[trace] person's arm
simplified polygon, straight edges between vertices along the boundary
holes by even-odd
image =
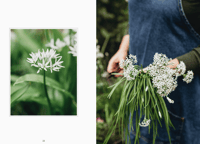
[[[186,71],[191,70],[195,73],[196,73],[200,74],[200,47],[196,47],[198,48],[195,48],[191,51],[190,52],[178,57],[177,58],[179,62],[182,61],[185,63],[186,67]]]
[[[126,58],[129,48],[129,35],[125,35],[122,40],[118,51],[116,53],[110,60],[108,64],[107,71],[110,73],[114,72],[118,70],[118,68],[119,70],[118,73],[122,73],[123,71],[123,69],[120,69],[119,68],[119,64],[121,60]]]
[[[168,66],[168,67],[172,68],[176,68],[176,66],[181,62],[179,61],[183,61],[185,63],[186,67],[186,73],[188,70],[192,70],[194,73],[199,74],[200,74],[200,47],[196,47],[198,48],[195,48],[191,51],[183,55],[179,56],[171,61],[169,61],[174,63],[173,67],[172,65]]]

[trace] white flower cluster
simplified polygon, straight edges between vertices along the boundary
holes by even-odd
[[[71,53],[74,57],[77,56],[77,44],[74,44],[74,47],[70,46],[69,45],[69,49],[72,50],[67,53]]]
[[[52,71],[59,71],[60,68],[65,67],[60,65],[64,62],[62,61],[60,61],[62,57],[63,56],[58,56],[60,55],[55,53],[57,52],[53,49],[48,50],[48,48],[46,52],[45,53],[44,48],[42,52],[41,53],[39,49],[37,53],[33,53],[33,52],[29,55],[33,58],[27,58],[29,63],[31,63],[31,66],[35,66],[35,67],[39,68],[37,72],[38,74],[40,71],[40,70],[44,69],[46,72],[49,68],[52,74]]]
[[[192,71],[188,71],[187,75],[184,75],[184,74],[186,70],[186,68],[185,64],[181,61],[174,70],[166,66],[173,64],[168,62],[172,60],[173,59],[166,58],[168,57],[164,54],[161,54],[155,53],[153,61],[153,63],[146,67],[145,70],[152,78],[152,80],[153,86],[157,88],[157,93],[161,96],[163,97],[168,95],[170,93],[176,89],[177,85],[177,77],[183,75],[186,77],[182,80],[185,81],[188,83],[191,82],[193,77],[193,73]],[[135,68],[134,64],[137,63],[137,57],[130,54],[128,59],[128,57],[127,56],[126,60],[122,60],[119,65],[120,65],[121,69],[122,67],[124,72],[124,77],[126,77],[128,81],[129,80],[134,80],[140,71],[139,72],[137,68]]]
[[[154,62],[148,66],[145,70],[149,73],[149,75],[153,77],[152,81],[153,85],[153,86],[157,88],[157,93],[161,96],[163,97],[168,95],[170,93],[176,89],[177,85],[177,80],[178,76],[180,76],[184,74],[186,70],[186,68],[185,64],[181,61],[180,60],[180,64],[177,65],[176,69],[171,69],[168,67],[165,66],[170,65],[172,64],[168,62],[172,60],[171,57],[169,60],[164,54],[160,54],[156,53],[154,56]]]
[[[56,41],[55,46],[54,43],[54,39],[51,39],[50,43],[48,43],[44,46],[48,47],[53,48],[51,49],[57,50],[68,45],[70,45],[70,38],[71,37],[67,36],[64,38],[64,42],[62,41],[58,38]],[[69,49],[72,50],[67,53],[71,53],[73,56],[77,56],[77,43],[75,42],[73,48],[72,46],[69,46]],[[74,39],[76,42],[77,37],[75,33],[74,38]]]
[[[44,46],[49,47],[56,50],[65,46],[66,46],[66,43],[61,41],[59,38],[55,41],[57,42],[55,44],[57,45],[54,45],[54,39],[51,39],[50,43],[48,43]]]
[[[143,121],[140,123],[139,124],[141,127],[145,127],[149,126],[150,122],[150,119],[146,119],[146,116]]]
[[[134,63],[135,64],[137,63],[137,59],[136,56],[130,54],[128,59],[128,57],[127,56],[125,60],[121,60],[120,64],[118,65],[122,68],[123,68],[124,77],[128,78],[126,79],[129,80],[134,80],[137,75],[138,75],[139,71],[140,70],[138,70],[134,67]]]
[[[185,74],[184,77],[183,82],[184,80],[187,84],[191,82],[193,78],[193,74],[194,75],[192,71],[188,71],[186,76]]]

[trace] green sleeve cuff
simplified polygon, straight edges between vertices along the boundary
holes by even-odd
[[[200,47],[196,47],[198,48],[195,48],[191,51],[190,52],[185,54],[178,57],[177,58],[180,64],[180,61],[183,61],[185,63],[186,67],[186,72],[189,70],[191,70],[195,73],[200,73]]]

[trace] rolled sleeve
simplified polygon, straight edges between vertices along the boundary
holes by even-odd
[[[180,61],[183,61],[185,63],[186,67],[186,71],[191,70],[195,73],[200,74],[200,46],[196,48],[195,48],[191,51],[190,52],[185,54],[178,57],[177,58],[180,64]]]

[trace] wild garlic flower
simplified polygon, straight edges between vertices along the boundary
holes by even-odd
[[[67,43],[63,42],[58,38],[56,41],[56,45],[58,48],[58,49],[66,46],[66,44]]]
[[[122,59],[119,64],[120,68],[124,68],[125,64],[125,60],[123,59]]]
[[[137,57],[134,55],[130,54],[129,57],[131,60],[132,58],[133,64],[135,64],[137,63]]]
[[[49,47],[56,50],[65,46],[66,46],[66,43],[61,41],[59,38],[56,40],[56,45],[54,45],[54,39],[51,39],[50,43],[48,43],[44,46]]]
[[[146,116],[143,121],[140,123],[139,124],[141,127],[145,127],[149,126],[150,122],[150,119],[146,119]]]
[[[154,62],[147,67],[146,70],[148,71],[149,75],[153,77],[153,78],[152,82],[154,87],[157,87],[158,90],[157,91],[158,94],[163,97],[168,95],[170,93],[176,89],[177,85],[177,78],[185,73],[186,67],[185,65],[181,60],[180,64],[178,64],[176,69],[171,69],[168,67],[165,66],[172,64],[168,62],[172,60],[172,59],[167,58],[166,55],[162,54],[155,53],[154,58]]]
[[[154,65],[161,66],[165,66],[169,64],[167,64],[171,59],[172,61],[171,57],[169,60],[166,56],[167,55],[160,53],[162,54],[155,53],[154,58],[153,66]]]
[[[70,45],[70,36],[68,34],[64,39],[66,45]]]
[[[192,71],[190,69],[184,77],[183,82],[184,80],[187,84],[191,82],[193,78],[193,74],[194,75]]]
[[[179,75],[183,75],[185,73],[186,69],[186,68],[185,64],[181,61],[180,60],[180,64],[178,64],[176,68],[177,68],[177,73],[179,73]]]
[[[62,56],[59,56],[59,54],[56,54],[56,51],[52,49],[48,50],[48,48],[46,52],[45,53],[44,48],[41,53],[39,49],[37,53],[33,53],[29,54],[32,58],[26,58],[28,59],[27,62],[31,63],[31,67],[32,66],[39,68],[37,72],[37,73],[41,72],[39,71],[43,69],[46,71],[48,70],[46,69],[50,69],[51,73],[54,71],[59,71],[60,68],[65,67],[60,65],[64,62],[62,61],[61,60]]]
[[[77,44],[76,44],[72,47],[73,46],[69,46],[69,49],[72,50],[67,53],[71,53],[73,56],[77,56]]]
[[[152,77],[152,81],[153,87],[157,88],[157,92],[160,96],[164,97],[168,95],[173,91],[175,90],[178,85],[177,82],[177,78],[182,75],[184,75],[186,68],[185,64],[181,61],[180,60],[180,64],[177,65],[176,69],[172,69],[166,66],[173,64],[168,62],[172,60],[173,59],[167,57],[165,54],[161,54],[155,53],[153,60],[154,60],[153,63],[146,67],[144,70]],[[127,56],[125,60],[121,60],[121,61],[119,64],[120,67],[123,68],[124,74],[124,78],[125,76],[127,80],[134,80],[135,78],[141,70],[135,69],[137,68],[133,65],[138,62],[136,56],[132,55],[129,55],[129,59]],[[186,74],[183,80],[184,81],[185,81],[188,83],[192,81],[193,75],[192,71],[188,71],[187,76]]]
[[[123,68],[124,73],[124,77],[126,77],[128,81],[129,80],[134,80],[137,75],[138,75],[139,71],[139,70],[136,69],[133,64],[137,63],[137,59],[136,56],[130,54],[128,59],[128,57],[127,56],[125,60],[121,60],[119,64],[120,67]]]

